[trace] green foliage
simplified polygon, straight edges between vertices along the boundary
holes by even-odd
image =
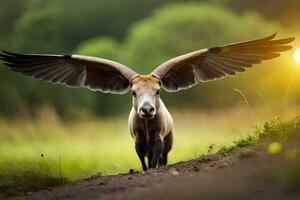
[[[112,60],[117,60],[118,52],[120,47],[117,41],[110,37],[99,37],[95,38],[89,39],[83,42],[76,51],[78,54],[85,55],[94,56]]]
[[[12,29],[13,29],[15,21],[19,19],[26,10],[28,4],[28,0],[3,0],[2,2],[1,0],[0,15],[0,27],[4,27],[6,28],[1,28],[0,32],[0,36],[3,37],[10,37],[8,36]],[[1,43],[0,45],[3,46]]]
[[[236,0],[227,0],[229,1],[223,3],[229,7],[230,7],[239,12],[243,12],[249,10],[255,10],[258,12],[263,14],[266,18],[270,18],[274,20],[278,20],[283,24],[290,27],[295,29],[299,28],[299,23],[295,23],[298,17],[298,12],[300,8],[300,2],[297,0],[289,0],[288,3],[284,1],[280,0],[279,1],[269,0],[242,0],[244,1]]]
[[[277,27],[269,23],[255,13],[246,13],[241,15],[237,15],[230,10],[210,4],[198,3],[187,3],[183,4],[168,5],[156,10],[153,16],[137,23],[129,30],[129,34],[125,42],[124,46],[127,63],[131,66],[144,73],[148,73],[164,61],[177,55],[204,48],[257,37],[267,34],[272,33]],[[254,24],[258,27],[264,27],[264,29],[253,29]]]
[[[279,139],[287,138],[292,132],[293,134],[293,129],[292,122],[288,123],[282,123],[278,118],[276,119],[265,123],[262,128],[258,127],[257,126],[256,130],[253,135],[249,135],[245,137],[242,137],[237,140],[233,141],[234,144],[229,146],[222,146],[220,151],[226,153],[228,153],[232,151],[237,148],[241,148],[248,147],[258,144],[266,137],[271,138],[281,138]]]
[[[29,52],[38,50],[42,52],[50,52],[59,50],[65,52],[64,40],[67,39],[67,34],[64,38],[64,29],[69,29],[68,24],[63,20],[68,17],[63,9],[49,10],[42,9],[34,12],[27,12],[16,24],[14,32],[15,36],[15,48],[19,51],[29,51]]]
[[[137,0],[126,1],[113,0],[108,2],[104,0],[91,0],[87,3],[82,0],[63,0],[59,1],[39,0],[27,0],[29,6],[23,16],[17,19],[17,22],[14,28],[15,36],[15,48],[23,51],[56,52],[72,52],[78,44],[83,40],[102,35],[110,35],[117,38],[122,38],[129,25],[138,19],[149,15],[152,9],[169,1],[148,0],[142,2]]]
[[[141,73],[149,73],[156,67],[165,61],[175,56],[204,48],[217,46],[236,41],[240,41],[265,36],[279,29],[277,25],[267,21],[257,14],[251,12],[238,15],[228,9],[210,4],[198,3],[186,3],[182,4],[167,5],[157,10],[152,17],[146,19],[134,25],[130,30],[128,36],[123,45],[123,50],[120,57],[120,60]],[[239,77],[205,84],[177,94],[167,95],[168,100],[172,106],[184,105],[192,107],[207,106],[211,107],[228,105],[232,104],[238,100],[237,95],[232,94],[232,88],[236,85],[246,85],[242,87],[247,87],[247,82],[254,78],[248,74],[248,77],[243,79]],[[252,27],[264,27],[263,29]],[[263,76],[263,72],[259,75]],[[210,90],[210,93],[205,92]]]
[[[286,137],[292,132],[292,128],[294,128],[290,125],[293,123],[282,123],[278,118],[270,122],[266,122],[263,127],[263,129],[257,129],[256,134],[260,139],[265,137],[267,136],[282,137]]]
[[[212,4],[196,3],[186,3],[184,4],[173,4],[157,9],[153,15],[137,23],[129,29],[128,35],[122,43],[118,44],[109,38],[102,38],[89,40],[79,45],[77,53],[93,53],[105,57],[113,58],[117,61],[126,64],[140,73],[149,73],[160,64],[172,57],[203,48],[224,44],[236,41],[260,37],[278,30],[278,26],[265,20],[257,14],[253,13],[246,13],[239,16],[230,10]],[[254,77],[249,76],[248,80],[237,78],[230,80],[223,80],[222,82],[208,83],[177,94],[170,95],[163,93],[162,96],[168,98],[169,105],[174,106],[182,105],[186,107],[213,106],[220,106],[229,105],[239,100],[238,96],[231,93],[234,85],[239,85],[249,80]],[[253,29],[254,26],[259,27],[264,27],[264,29]],[[209,94],[205,91],[211,91]]]
[[[5,94],[6,94],[5,98],[0,98],[0,106],[1,114],[5,116],[20,117],[29,117],[27,116],[26,115],[26,107],[22,98],[18,92],[14,88],[7,86],[5,87],[1,87],[0,89],[0,93]]]
[[[28,0],[20,4],[16,9],[14,18],[6,19],[9,26],[7,32],[0,30],[0,47],[26,53],[75,53],[107,58],[126,64],[140,73],[149,73],[157,66],[172,57],[203,48],[264,36],[273,32],[282,30],[279,25],[265,19],[260,15],[254,12],[236,13],[232,10],[221,6],[220,1],[216,0],[205,3],[193,2],[177,3],[181,0],[152,1],[148,0],[142,2],[137,0],[126,1],[122,0],[104,1],[92,0],[87,4],[84,0],[79,0],[75,3],[71,0],[52,1]],[[0,88],[2,96],[0,103],[0,115],[10,116],[21,115],[32,115],[34,108],[41,107],[47,104],[53,105],[62,117],[74,117],[74,113],[85,108],[88,112],[100,115],[109,115],[119,113],[127,109],[130,102],[129,96],[124,97],[109,95],[97,94],[82,90],[67,89],[62,86],[54,86],[19,76],[1,69]],[[163,92],[161,96],[169,101],[168,106],[179,107],[221,107],[233,105],[241,99],[231,90],[237,86],[244,91],[249,91],[249,88],[258,88],[268,94],[277,94],[278,98],[282,96],[282,90],[274,89],[274,82],[278,83],[279,88],[283,88],[280,75],[270,83],[264,84],[266,80],[257,78],[271,75],[267,68],[262,67],[262,70],[235,78],[203,84],[186,91],[170,95]],[[11,9],[10,3],[4,3],[5,8]],[[230,5],[231,1],[222,2],[222,4]],[[14,104],[19,105],[9,109]],[[255,84],[250,80],[256,79]],[[2,19],[0,14],[0,25]]]
[[[0,29],[0,45],[1,49],[8,49],[20,52],[29,53],[53,53],[62,54],[74,52],[80,42],[104,35],[109,35],[118,39],[122,39],[126,32],[128,27],[135,21],[149,15],[156,7],[170,1],[152,0],[141,1],[137,0],[114,0],[110,1],[102,0],[91,0],[87,3],[82,0],[63,0],[59,1],[43,0],[14,0],[8,1],[4,0],[1,4],[0,13],[0,25],[6,28]],[[78,115],[79,110],[86,110],[91,113],[95,113],[99,115],[105,115],[119,113],[128,107],[125,102],[129,103],[128,96],[121,97],[124,103],[120,102],[120,98],[101,94],[97,94],[87,91],[70,89],[63,86],[54,86],[14,74],[5,70],[1,66],[0,87],[1,94],[0,105],[0,114],[8,117],[21,116],[32,116],[35,110],[44,105],[49,104],[55,108],[62,117],[73,118]],[[118,48],[118,44],[107,37],[100,42],[101,48],[93,47],[93,50],[86,50],[86,48],[79,50],[89,55],[101,56],[114,59]],[[114,102],[119,102],[115,107],[109,105]],[[87,46],[91,46],[93,41],[88,44],[84,42]]]

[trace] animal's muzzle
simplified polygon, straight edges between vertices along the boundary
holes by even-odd
[[[156,113],[156,111],[155,107],[148,102],[146,102],[140,107],[138,112],[141,118],[153,118]]]

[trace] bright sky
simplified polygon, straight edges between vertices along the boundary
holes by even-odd
[[[294,53],[294,58],[297,63],[300,64],[300,47],[299,49],[298,47]]]

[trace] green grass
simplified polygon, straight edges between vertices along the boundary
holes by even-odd
[[[63,175],[72,180],[83,178],[99,173],[104,174],[116,174],[122,172],[126,172],[131,168],[140,169],[140,164],[134,148],[134,143],[129,133],[127,126],[127,116],[110,119],[98,119],[83,121],[79,123],[75,122],[68,124],[57,122],[49,123],[29,121],[8,122],[4,121],[0,122],[0,163],[11,163],[14,165],[23,165],[23,164],[35,166],[41,159],[40,155],[44,154],[49,164],[50,169],[54,171],[58,171],[59,159]],[[234,138],[242,135],[247,128],[243,126],[236,127],[236,122],[229,126],[228,122],[220,122],[216,125],[200,116],[198,121],[197,116],[190,116],[188,117],[184,114],[183,118],[176,116],[175,120],[174,147],[170,154],[170,162],[175,162],[188,159],[195,155],[207,154],[207,149],[210,144],[230,144]]]
[[[22,164],[21,166],[15,165],[11,163],[2,163],[1,167],[0,180],[1,178],[0,185],[0,192],[8,196],[12,196],[25,193],[26,192],[30,192],[37,191],[43,189],[48,189],[57,186],[69,183],[68,179],[60,174],[53,173],[48,166],[42,163],[37,163],[35,166],[31,165],[26,166],[26,164]]]
[[[232,151],[237,148],[241,148],[248,147],[259,144],[265,138],[273,137],[280,138],[285,138],[289,136],[292,132],[293,126],[293,121],[286,123],[282,123],[279,118],[275,118],[277,119],[267,122],[261,127],[257,127],[253,134],[247,136],[241,137],[238,139],[233,141],[233,145],[226,146],[222,146],[220,149],[221,152],[228,153]]]
[[[0,120],[0,192],[8,194],[15,194],[42,189],[96,175],[103,175],[123,173],[133,169],[141,170],[140,163],[134,148],[134,144],[127,127],[127,116],[121,116],[117,118],[103,119],[88,119],[77,122],[66,123],[50,118],[42,118],[38,120]],[[186,160],[221,150],[228,153],[237,147],[245,147],[257,143],[258,139],[265,134],[279,134],[285,130],[283,124],[278,125],[278,121],[265,124],[263,129],[251,128],[252,116],[240,109],[234,110],[228,111],[212,111],[200,113],[194,113],[187,111],[173,113],[175,123],[174,146],[170,154],[170,163]],[[246,135],[254,130],[256,134]]]

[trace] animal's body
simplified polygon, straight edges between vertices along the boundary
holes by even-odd
[[[146,155],[148,159],[148,166],[149,168],[158,166],[156,164],[163,165],[167,164],[168,152],[171,150],[173,141],[173,120],[170,114],[164,104],[159,95],[155,95],[160,88],[159,80],[151,75],[137,77],[133,81],[133,85],[132,89],[137,96],[140,92],[139,98],[133,97],[133,103],[131,111],[129,117],[129,126],[130,132],[135,142],[136,151],[141,161],[143,169],[146,170],[147,166],[144,159]],[[145,104],[156,109],[152,111],[156,113],[148,118],[139,115],[142,113],[136,112],[142,108]],[[151,97],[156,96],[155,99]]]
[[[160,106],[158,110],[156,115],[151,119],[142,119],[136,111],[132,107],[129,117],[129,127],[131,135],[135,142],[135,148],[138,155],[141,161],[143,169],[146,170],[147,166],[144,159],[146,156],[148,159],[148,168],[155,167],[157,164],[162,165],[166,165],[168,158],[168,154],[172,147],[173,141],[173,120],[170,114],[164,104],[160,98],[159,102]]]
[[[228,75],[233,75],[262,62],[264,60],[272,59],[278,57],[280,52],[288,50],[292,48],[288,43],[292,42],[295,38],[289,38],[274,40],[275,34],[265,38],[217,47],[195,51],[181,56],[176,57],[162,64],[148,75],[142,75],[138,74],[129,68],[119,63],[105,59],[93,57],[76,55],[67,56],[63,55],[21,54],[12,53],[4,51],[0,55],[0,59],[14,71],[36,78],[73,87],[85,87],[94,91],[99,91],[117,94],[123,94],[131,90],[133,95],[132,108],[129,117],[129,126],[130,132],[135,142],[136,151],[141,161],[143,169],[154,168],[158,165],[166,165],[168,154],[172,147],[173,137],[173,121],[171,116],[164,104],[160,98],[159,93],[161,86],[168,92],[176,92],[183,89],[187,89],[195,85],[199,82],[203,82],[222,78]],[[145,157],[148,157],[148,167],[145,161]]]
[[[146,170],[147,168],[144,158],[147,157],[148,159],[148,164],[149,168],[154,167],[158,164],[161,165],[166,165],[168,158],[168,154],[172,147],[173,139],[173,121],[171,116],[163,104],[164,103],[160,100],[161,104],[161,108],[158,110],[158,114],[152,119],[141,119],[137,113],[134,109],[131,110],[129,118],[129,122],[130,132],[135,142],[135,147],[138,155],[142,163],[143,169]]]

